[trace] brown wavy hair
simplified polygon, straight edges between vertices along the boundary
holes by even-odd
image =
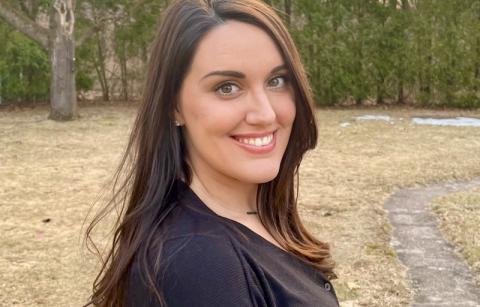
[[[92,231],[107,214],[114,209],[119,213],[114,228],[112,245],[93,284],[93,293],[87,305],[104,306],[125,306],[127,301],[128,276],[134,257],[139,257],[143,278],[162,306],[164,301],[155,286],[155,273],[148,268],[147,252],[159,246],[154,234],[173,207],[170,200],[173,182],[180,177],[189,185],[191,178],[191,170],[187,162],[187,154],[182,134],[174,125],[174,114],[180,88],[189,69],[197,46],[206,33],[230,19],[251,24],[263,29],[273,40],[281,53],[289,71],[296,105],[296,115],[287,147],[281,163],[280,171],[275,179],[259,186],[257,197],[257,206],[259,217],[264,226],[280,245],[313,266],[330,279],[335,278],[333,270],[334,265],[328,244],[318,240],[307,231],[300,220],[297,209],[298,183],[298,168],[305,152],[315,147],[317,142],[317,128],[314,115],[312,92],[300,56],[288,31],[280,18],[272,8],[258,0],[177,0],[170,4],[162,16],[156,37],[152,45],[147,78],[142,103],[132,130],[126,152],[115,174],[114,195],[104,208],[97,214],[87,229],[85,239],[86,246],[100,254],[92,238]]]

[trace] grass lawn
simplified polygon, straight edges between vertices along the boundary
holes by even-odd
[[[437,216],[442,233],[457,249],[463,256],[472,269],[475,274],[477,284],[480,286],[480,194],[480,189],[474,189],[469,191],[455,193],[436,199],[432,202],[431,207]]]
[[[480,176],[480,155],[474,153],[480,152],[480,128],[457,127],[418,126],[411,123],[409,116],[480,116],[480,111],[442,111],[376,108],[346,110],[318,109],[320,135],[318,148],[306,156],[301,169],[300,211],[307,227],[319,238],[331,243],[339,277],[334,283],[343,306],[407,306],[412,295],[405,271],[389,244],[391,230],[383,206],[383,201],[398,188]],[[82,248],[82,225],[93,203],[105,190],[122,154],[136,110],[128,106],[92,106],[81,108],[81,119],[71,122],[55,122],[45,119],[49,111],[44,108],[0,111],[0,242],[0,306],[79,306],[87,300],[98,265],[96,259]],[[394,124],[381,121],[355,121],[351,117],[366,114],[391,115]],[[107,224],[97,238],[102,241],[109,231]],[[346,127],[339,125],[347,121],[352,124]]]

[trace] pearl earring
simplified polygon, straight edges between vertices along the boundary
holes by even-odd
[[[181,125],[181,123],[176,120],[174,120],[174,122],[175,126],[180,127]]]

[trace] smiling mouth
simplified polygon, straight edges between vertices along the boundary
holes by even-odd
[[[270,134],[262,137],[238,137],[234,136],[233,138],[237,141],[244,144],[252,146],[261,147],[267,146],[271,144],[273,140],[273,133]]]
[[[275,146],[276,132],[278,131],[273,131],[261,133],[244,134],[234,135],[230,136],[236,141],[238,145],[250,151],[262,153],[272,150]]]

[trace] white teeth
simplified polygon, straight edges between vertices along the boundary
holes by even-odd
[[[236,138],[237,140],[238,141],[242,143],[259,147],[268,145],[272,142],[273,138],[273,134],[271,134],[271,135],[263,137],[257,138]]]

